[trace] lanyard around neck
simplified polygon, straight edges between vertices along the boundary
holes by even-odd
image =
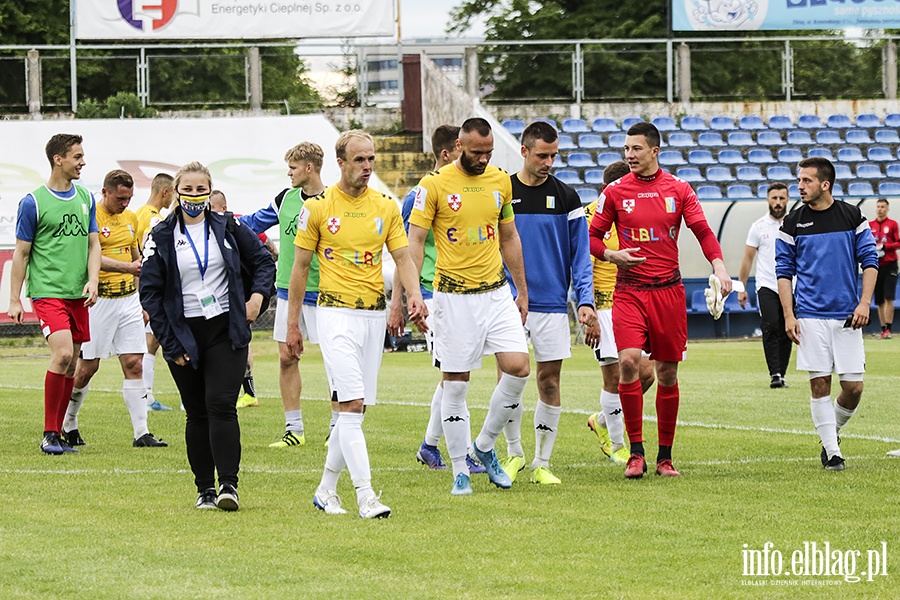
[[[201,263],[200,257],[195,244],[192,239],[187,225],[185,225],[184,230],[185,235],[193,251],[201,276],[201,281],[203,280],[208,267],[209,253],[209,226],[208,221],[204,218],[205,230],[205,234],[204,238],[205,244],[205,253],[203,262]]]

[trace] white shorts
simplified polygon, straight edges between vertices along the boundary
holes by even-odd
[[[534,357],[537,362],[547,362],[561,360],[571,357],[571,336],[568,313],[545,313],[528,311],[524,328],[527,337],[534,349]]]
[[[612,309],[605,309],[597,310],[597,317],[600,330],[601,339],[599,347],[594,348],[595,357],[602,366],[618,363],[618,351],[613,330],[612,321]]]
[[[820,373],[835,373],[840,374],[861,373],[865,372],[865,354],[862,329],[843,328],[843,320],[799,318],[798,321],[800,329],[800,342],[797,352],[797,370],[801,370]]]
[[[454,294],[436,291],[433,298],[435,335],[435,355],[439,359],[441,372],[458,373],[467,372],[481,367],[483,355],[504,352],[528,353],[528,347],[519,311],[513,300],[508,284],[499,288],[482,294]]]
[[[314,344],[318,344],[318,335],[316,323],[316,316],[317,306],[311,305],[303,304],[299,320],[299,326],[304,342],[309,342]],[[278,342],[286,342],[287,327],[288,301],[285,299],[278,299],[275,309],[276,313],[274,322],[273,339]]]
[[[428,315],[426,318],[426,324],[428,327],[428,331],[425,335],[427,351],[433,355],[434,355],[434,338],[435,338],[433,309],[433,298],[423,300],[428,311]]]
[[[147,352],[143,313],[138,294],[134,293],[128,296],[115,298],[99,297],[95,305],[89,308],[89,316],[91,340],[81,346],[82,357],[86,360],[101,359],[116,355],[131,354],[142,354]]]
[[[327,307],[318,307],[316,320],[322,353],[330,388],[338,401],[343,402],[362,398],[365,405],[374,405],[376,401],[378,375],[383,355],[386,330],[386,312]]]

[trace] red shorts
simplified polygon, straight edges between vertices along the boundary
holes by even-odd
[[[45,338],[53,333],[64,330],[70,330],[73,338],[73,343],[79,344],[90,341],[89,314],[88,308],[84,306],[84,299],[65,299],[43,298],[32,301],[33,308],[40,321],[40,327]]]
[[[650,353],[650,359],[666,362],[679,362],[685,360],[687,337],[687,321],[685,291],[682,284],[666,288],[649,290],[615,290],[612,312],[613,329],[618,349],[639,348]]]

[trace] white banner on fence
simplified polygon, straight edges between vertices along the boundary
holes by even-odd
[[[260,39],[395,36],[396,9],[394,0],[88,0],[72,0],[75,4],[75,30],[77,39],[110,40],[163,40]]]

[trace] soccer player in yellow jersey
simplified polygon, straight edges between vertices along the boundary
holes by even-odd
[[[351,130],[340,135],[334,147],[341,176],[339,183],[326,189],[322,198],[311,198],[304,203],[298,218],[295,255],[288,291],[287,345],[293,356],[299,359],[303,349],[303,337],[298,324],[313,254],[317,255],[320,271],[317,322],[318,335],[332,395],[332,406],[340,412],[331,434],[322,478],[313,498],[314,505],[328,514],[345,514],[336,491],[339,475],[346,465],[356,489],[360,518],[389,517],[390,511],[373,491],[366,441],[361,427],[366,405],[374,405],[386,326],[386,303],[382,266],[382,253],[385,246],[391,253],[408,296],[410,317],[424,331],[427,313],[418,286],[418,277],[407,249],[408,243],[399,209],[395,201],[368,187],[375,160],[374,143],[370,135],[360,130]]]
[[[136,210],[137,224],[136,236],[138,243],[138,247],[142,252],[144,239],[149,232],[162,218],[161,211],[170,208],[175,199],[174,180],[172,176],[164,173],[159,173],[153,179],[151,185],[151,194],[146,204]],[[145,315],[145,334],[147,349],[142,358],[143,379],[146,390],[148,409],[159,411],[171,410],[171,408],[160,403],[154,396],[152,390],[155,371],[155,359],[159,348],[159,344],[149,325],[148,319]]]
[[[520,403],[529,372],[529,358],[523,325],[527,315],[528,295],[521,244],[514,220],[511,178],[506,172],[489,164],[494,142],[489,122],[480,118],[470,118],[463,123],[457,143],[461,152],[458,160],[421,179],[411,215],[409,235],[412,255],[418,266],[422,265],[425,239],[429,229],[433,229],[437,252],[433,302],[435,338],[434,355],[442,371],[443,393],[441,412],[443,428],[454,477],[453,495],[471,494],[470,475],[465,459],[469,448],[469,416],[466,399],[470,370],[481,367],[483,354],[495,354],[501,375],[490,401],[490,408],[480,433],[471,447],[474,457],[484,465],[491,482],[502,488],[509,488],[513,483],[500,466],[493,448],[497,438]],[[519,293],[514,301],[503,268],[504,260]]]
[[[148,430],[146,394],[142,376],[142,359],[146,349],[143,315],[137,292],[137,278],[140,274],[141,261],[138,249],[136,214],[127,209],[133,195],[134,180],[128,172],[114,169],[105,176],[101,199],[97,205],[97,221],[102,254],[97,304],[89,308],[91,339],[83,344],[76,364],[74,387],[63,425],[63,437],[73,446],[85,444],[78,428],[77,416],[87,393],[89,382],[99,368],[100,359],[117,354],[125,378],[122,390],[124,401],[131,417],[133,429],[133,447],[162,447],[168,444],[155,438]]]

